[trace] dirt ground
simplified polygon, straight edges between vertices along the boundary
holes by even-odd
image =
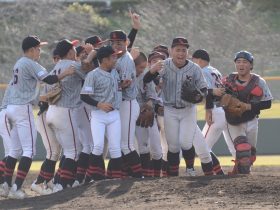
[[[92,209],[189,209],[280,209],[280,167],[254,167],[252,175],[246,176],[213,176],[211,177],[199,176],[191,178],[184,175],[184,170],[182,167],[179,177],[155,179],[150,178],[143,179],[111,180],[101,181],[77,188],[73,189],[69,189],[52,195],[44,196],[37,196],[27,188],[37,174],[30,174],[25,184],[25,190],[30,197],[23,200],[12,200],[0,198],[0,209]],[[198,175],[202,175],[200,169],[197,168]]]

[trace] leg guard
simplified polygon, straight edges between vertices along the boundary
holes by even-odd
[[[234,140],[234,146],[236,150],[236,159],[237,169],[238,173],[243,174],[248,174],[250,173],[251,163],[251,159],[250,161],[251,155],[251,146],[248,142],[248,140],[246,136],[240,136],[235,139]]]

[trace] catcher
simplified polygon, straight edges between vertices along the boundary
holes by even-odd
[[[251,73],[254,59],[252,53],[245,51],[241,51],[236,54],[234,59],[236,72],[231,74],[224,78],[223,83],[225,86],[228,93],[222,96],[220,103],[223,106],[225,113],[229,135],[234,145],[236,152],[235,166],[230,174],[250,174],[250,169],[256,159],[256,150],[258,127],[258,115],[260,114],[260,110],[268,109],[271,107],[272,95],[264,79],[258,75]]]
[[[140,106],[140,113],[138,118],[136,122],[136,137],[138,142],[138,146],[142,168],[142,172],[145,177],[153,176],[154,177],[160,177],[161,172],[162,154],[162,149],[160,141],[160,133],[159,133],[157,121],[155,120],[154,105],[156,102],[158,97],[156,91],[154,83],[150,83],[146,84],[143,83],[144,71],[148,65],[147,58],[144,53],[140,52],[140,55],[134,60],[136,69],[136,78],[137,84],[138,94],[136,99]],[[153,55],[155,57],[155,52],[149,55],[149,61]],[[158,57],[159,56],[163,55],[158,53]]]

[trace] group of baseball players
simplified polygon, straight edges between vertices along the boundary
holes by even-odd
[[[112,31],[108,40],[103,40],[98,36],[92,36],[86,39],[84,44],[66,39],[59,41],[53,51],[54,68],[49,72],[38,63],[42,46],[46,44],[36,36],[27,36],[22,43],[23,56],[14,65],[13,76],[5,92],[0,113],[0,130],[5,150],[5,157],[0,163],[0,196],[23,200],[27,194],[21,189],[35,154],[37,130],[41,135],[47,154],[36,180],[31,184],[31,189],[41,195],[45,195],[57,192],[69,187],[76,187],[86,183],[106,179],[123,179],[127,177],[141,178],[145,177],[178,176],[181,155],[186,163],[186,175],[195,176],[194,164],[195,154],[199,157],[204,175],[224,175],[218,159],[211,149],[223,132],[227,145],[235,161],[235,166],[231,174],[248,174],[256,158],[256,148],[258,128],[258,116],[261,110],[271,108],[272,95],[264,79],[252,72],[254,59],[250,52],[240,51],[234,56],[235,72],[223,78],[220,72],[211,66],[208,52],[202,49],[196,50],[190,57],[188,53],[189,43],[185,37],[177,37],[172,40],[170,47],[163,45],[156,45],[147,56],[132,46],[140,25],[140,17],[136,14],[131,14],[133,28],[128,36],[123,30]],[[202,132],[197,124],[196,103],[205,102],[206,122]],[[240,100],[234,108],[240,114],[236,116],[227,108],[232,99],[224,95],[235,97]],[[191,94],[185,93],[182,88],[186,83],[190,84]],[[39,105],[39,113],[35,120],[33,114],[34,105]],[[16,164],[19,159],[15,181],[12,180]],[[104,158],[110,158],[106,168]],[[59,165],[56,172],[56,164],[59,160]]]

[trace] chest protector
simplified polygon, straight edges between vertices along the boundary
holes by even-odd
[[[261,87],[258,86],[260,78],[259,76],[255,74],[251,74],[251,78],[245,86],[237,84],[236,82],[238,77],[237,73],[232,73],[225,79],[224,84],[228,93],[233,95],[241,101],[245,103],[259,103],[263,95],[263,91]],[[251,110],[243,113],[241,117],[233,117],[229,115],[225,111],[225,115],[228,123],[235,125],[245,122],[249,121],[255,118],[259,113],[256,113]]]

